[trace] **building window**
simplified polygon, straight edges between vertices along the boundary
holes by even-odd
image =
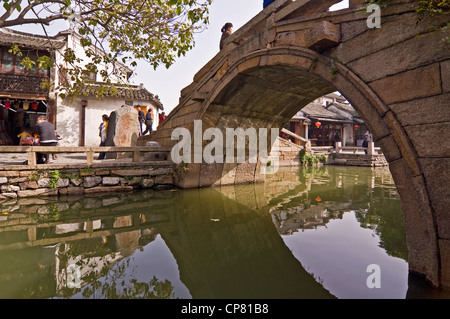
[[[23,56],[19,56],[9,52],[9,47],[0,47],[0,57],[1,61],[0,70],[1,73],[8,73],[21,74],[43,76],[47,76],[49,69],[41,69],[37,67],[37,63],[38,57],[43,55],[47,55],[45,52],[36,50],[31,51],[29,50],[22,50]],[[31,69],[26,68],[21,62],[24,56],[26,56],[36,63]]]
[[[5,72],[10,72],[14,70],[14,55],[8,52],[7,50],[3,49],[2,50],[2,59],[1,70]]]

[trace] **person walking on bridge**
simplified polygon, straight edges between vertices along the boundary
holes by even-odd
[[[152,129],[153,121],[151,108],[149,108],[145,118],[145,122],[146,128],[142,135],[145,135],[149,132],[150,135],[152,133]]]

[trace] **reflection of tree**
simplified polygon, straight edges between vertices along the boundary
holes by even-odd
[[[131,259],[122,257],[119,253],[114,251],[115,246],[108,243],[115,239],[112,236],[112,240],[102,239],[94,239],[80,240],[60,245],[58,256],[61,271],[59,275],[60,288],[59,293],[64,297],[71,297],[80,292],[84,298],[107,299],[167,299],[174,298],[173,286],[169,280],[164,281],[158,280],[155,276],[147,282],[143,282],[139,281],[129,274],[131,267]],[[71,264],[75,264],[80,270],[81,275],[80,282],[84,287],[71,288],[68,279],[67,267]]]
[[[54,259],[54,248],[43,248],[39,249],[31,248],[27,248],[19,251],[9,250],[4,250],[0,251],[0,299],[8,299],[12,298],[23,299],[42,299],[52,297],[55,290],[55,282],[52,276],[54,272],[54,267],[52,263]],[[35,262],[37,259],[39,262]]]
[[[93,273],[92,273],[84,279],[91,282],[83,289],[82,294],[83,298],[108,299],[174,299],[174,294],[173,290],[174,286],[167,279],[163,281],[158,280],[154,275],[149,282],[141,282],[134,278],[126,279],[126,272],[130,266],[130,259],[128,258],[123,262],[116,265],[111,269],[106,272],[105,276],[99,278]]]
[[[401,211],[400,202],[397,200],[385,201],[381,204],[373,205],[368,209],[356,211],[356,217],[363,228],[371,228],[380,238],[379,246],[384,249],[389,255],[407,260],[408,260],[408,250],[406,244],[406,233],[403,218]]]

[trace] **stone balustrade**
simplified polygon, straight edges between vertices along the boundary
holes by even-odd
[[[149,146],[125,147],[112,147],[106,146],[100,147],[69,147],[47,146],[0,146],[0,156],[8,153],[11,154],[16,154],[27,153],[27,164],[28,168],[32,168],[44,165],[47,169],[58,164],[59,163],[49,164],[42,164],[40,165],[36,163],[36,153],[61,154],[80,153],[85,159],[84,164],[89,167],[94,163],[94,154],[102,152],[107,153],[116,153],[118,158],[127,158],[131,154],[132,162],[136,163],[141,162],[159,160],[170,160],[171,147]],[[0,166],[5,165],[6,162],[0,160]],[[84,161],[77,161],[78,163],[82,163]]]

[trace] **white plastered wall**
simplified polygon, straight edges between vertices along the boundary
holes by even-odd
[[[58,145],[65,146],[80,146],[82,112],[81,99],[76,99],[72,102],[65,100],[58,99],[57,102],[56,129],[58,133],[62,138]],[[113,98],[93,99],[85,98],[87,105],[85,108],[85,146],[99,146],[100,142],[99,132],[98,128],[102,121],[102,115],[105,114],[109,116],[114,111],[126,104],[124,99]],[[137,100],[133,102],[133,106],[140,105],[145,105],[153,108],[154,120],[153,129],[157,128],[158,118],[159,118],[158,109],[147,101],[141,101]],[[136,112],[136,120],[137,118],[137,110]],[[146,129],[144,124],[143,129]]]

